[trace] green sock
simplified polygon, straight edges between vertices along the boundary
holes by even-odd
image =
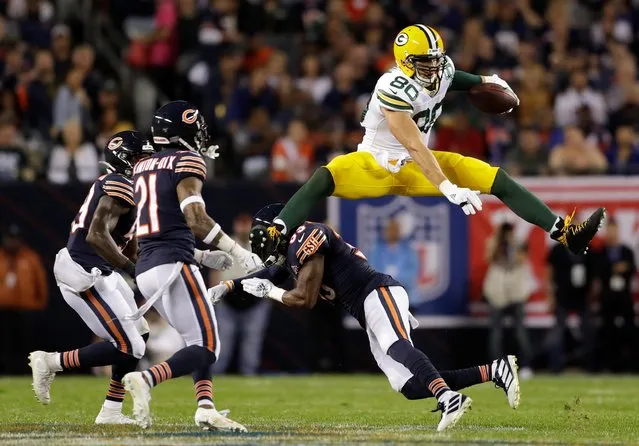
[[[330,171],[323,166],[315,171],[313,175],[290,199],[280,213],[279,217],[285,224],[288,232],[305,222],[314,207],[320,200],[329,196],[334,192],[334,182]]]
[[[541,228],[550,233],[555,227],[556,222],[561,219],[550,210],[547,205],[526,189],[510,177],[504,170],[500,168],[497,173],[491,191],[492,194],[497,197],[517,215],[528,222]]]

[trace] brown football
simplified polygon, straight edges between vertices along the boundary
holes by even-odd
[[[517,106],[517,98],[511,91],[499,85],[492,83],[482,83],[471,88],[468,92],[468,96],[472,104],[481,111],[490,114],[501,114]]]

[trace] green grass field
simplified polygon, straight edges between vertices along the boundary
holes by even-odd
[[[133,426],[104,427],[92,425],[99,410],[108,380],[104,378],[80,377],[59,377],[53,384],[51,406],[41,406],[34,400],[28,378],[0,378],[0,443],[25,444],[209,444],[213,443],[236,444],[276,443],[303,444],[359,442],[390,443],[428,442],[449,443],[570,443],[639,444],[639,377],[538,377],[523,384],[521,406],[515,412],[508,407],[504,393],[489,383],[466,390],[473,399],[473,407],[453,430],[440,434],[434,431],[440,414],[430,413],[435,400],[409,401],[391,391],[383,376],[351,375],[346,376],[275,377],[257,378],[218,377],[214,382],[217,408],[231,408],[231,417],[248,426],[249,434],[237,435],[202,432],[193,424],[194,402],[192,383],[189,379],[179,379],[164,384],[153,390],[154,427],[144,432]],[[130,402],[127,397],[124,411],[130,411]]]

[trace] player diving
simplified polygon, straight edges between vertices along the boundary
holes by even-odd
[[[259,298],[268,298],[292,307],[313,308],[320,298],[341,306],[359,322],[368,335],[371,351],[378,365],[387,377],[392,388],[410,400],[434,397],[438,400],[437,409],[443,412],[436,430],[441,431],[453,427],[471,405],[471,399],[456,390],[489,381],[505,391],[510,406],[515,409],[519,405],[520,393],[515,356],[506,356],[487,364],[458,370],[438,371],[425,354],[414,346],[410,335],[417,322],[409,312],[409,298],[403,286],[390,276],[374,270],[360,251],[347,243],[327,225],[308,222],[293,229],[288,243],[278,245],[275,263],[247,277],[225,282],[209,289],[209,297],[213,303],[222,298],[242,298],[241,290]],[[251,249],[264,260],[273,254],[272,240],[267,235],[268,228],[282,208],[283,204],[273,204],[265,207],[256,214],[251,233]],[[296,279],[295,287],[288,291],[278,287],[288,279],[290,274]]]
[[[573,223],[574,213],[564,218],[554,214],[543,202],[508,175],[502,168],[489,165],[483,161],[451,152],[432,150],[427,146],[431,130],[442,111],[442,103],[448,91],[469,91],[472,87],[485,83],[497,84],[516,96],[507,83],[497,75],[481,76],[455,69],[453,62],[446,53],[441,35],[433,27],[417,24],[406,27],[397,34],[393,45],[396,66],[380,77],[362,117],[361,124],[366,132],[356,152],[338,156],[326,165],[317,169],[310,179],[293,195],[268,231],[268,236],[277,241],[304,222],[313,208],[321,199],[330,196],[352,199],[374,198],[389,195],[420,196],[444,196],[452,203],[460,206],[466,215],[474,214],[483,208],[479,194],[491,194],[497,197],[520,218],[545,230],[551,238],[561,243],[574,254],[583,254],[605,219],[605,208],[598,208],[588,219],[578,224]]]
[[[104,162],[108,173],[97,179],[91,187],[72,224],[67,246],[58,252],[54,265],[54,274],[64,300],[77,313],[96,336],[104,340],[81,348],[63,352],[33,351],[29,356],[33,379],[33,389],[39,402],[49,404],[51,400],[50,389],[56,373],[73,369],[112,365],[112,375],[104,403],[95,420],[95,424],[133,424],[134,420],[122,414],[122,403],[125,393],[122,381],[125,374],[134,370],[144,353],[149,330],[145,319],[127,320],[126,316],[138,310],[133,292],[118,270],[134,277],[137,242],[133,232],[136,216],[132,181],[133,167],[137,162],[153,155],[154,147],[137,131],[123,131],[111,136],[104,149]],[[224,253],[197,250],[194,255],[202,265],[217,269],[226,261]]]

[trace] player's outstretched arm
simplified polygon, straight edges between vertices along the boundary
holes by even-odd
[[[313,308],[316,304],[320,289],[324,270],[324,258],[321,254],[316,254],[304,263],[299,272],[295,288],[289,291],[283,289],[276,286],[270,281],[266,279],[254,278],[241,280],[242,286],[244,291],[257,297],[267,297],[292,307]]]
[[[243,267],[250,272],[262,267],[262,262],[258,257],[245,249],[238,244],[226,234],[221,228],[206,212],[204,201],[201,195],[202,181],[195,177],[187,177],[178,183],[177,188],[178,199],[187,224],[197,238],[208,244],[228,253],[240,261]]]
[[[134,277],[135,273],[135,265],[127,256],[122,253],[111,235],[111,232],[117,224],[120,216],[130,211],[130,207],[123,206],[115,199],[107,195],[105,195],[100,198],[88,231],[86,240],[95,250],[99,255],[116,268],[121,269]]]
[[[393,111],[383,107],[381,107],[392,133],[402,145],[406,148],[413,159],[420,167],[425,176],[432,184],[437,186],[440,191],[449,201],[460,206],[466,215],[474,214],[482,209],[482,205],[478,191],[473,191],[467,188],[460,188],[452,183],[447,179],[433,154],[423,142],[421,133],[409,113],[398,111]]]
[[[409,152],[412,158],[417,162],[427,179],[434,185],[439,185],[447,180],[432,152],[425,145],[422,140],[422,135],[416,124],[411,117],[409,113],[390,110],[382,107],[382,110],[388,122],[390,130],[395,137]]]

